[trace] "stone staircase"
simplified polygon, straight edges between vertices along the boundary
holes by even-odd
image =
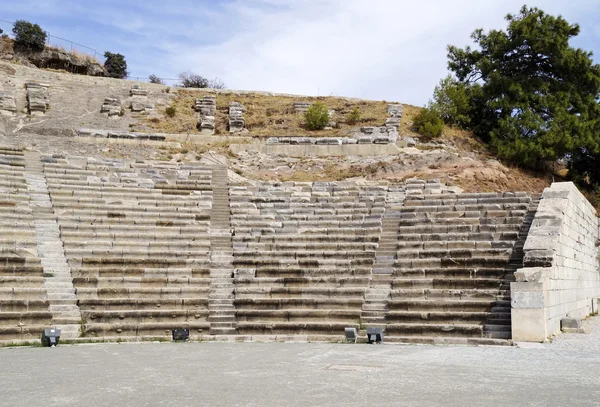
[[[229,196],[229,185],[227,168],[223,166],[213,166],[212,174],[213,201],[211,210],[210,223],[211,264],[210,273],[210,290],[208,306],[209,310],[210,335],[233,335],[237,333],[236,313],[234,304],[233,261],[233,251],[231,237]]]
[[[38,253],[44,270],[44,285],[46,289],[49,303],[49,310],[52,314],[52,326],[61,329],[61,338],[72,339],[80,336],[81,315],[77,302],[76,292],[72,282],[72,277],[70,268],[65,257],[63,245],[60,236],[60,232],[52,204],[43,170],[40,154],[35,152],[25,152],[25,177],[31,200],[30,204],[32,208],[35,226]]]
[[[396,243],[397,239],[396,232],[399,222],[399,217],[397,213],[393,212],[386,212],[382,219],[381,235],[375,256],[375,260],[372,271],[369,287],[365,294],[365,300],[362,307],[361,320],[363,328],[370,327],[377,327],[385,329],[385,317],[388,310],[388,304],[393,276],[393,266],[396,256]],[[366,335],[366,330],[360,333]]]

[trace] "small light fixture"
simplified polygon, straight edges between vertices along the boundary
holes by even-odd
[[[47,347],[54,347],[58,345],[60,337],[61,331],[60,329],[50,328],[45,328],[42,333],[41,340],[42,346]]]
[[[382,328],[372,327],[367,327],[367,339],[369,344],[376,343],[382,343],[383,341],[383,330]]]
[[[173,341],[188,341],[189,339],[190,330],[188,329],[173,329],[172,332],[172,337]]]
[[[357,329],[353,327],[346,327],[344,330],[345,337],[347,341],[356,343],[357,342],[358,332],[357,334]]]

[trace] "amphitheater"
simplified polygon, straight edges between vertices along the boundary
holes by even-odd
[[[561,330],[578,329],[580,320],[597,313],[600,284],[598,268],[598,219],[594,208],[571,182],[555,182],[541,193],[517,192],[466,192],[435,179],[407,179],[401,182],[353,180],[329,182],[258,181],[242,178],[224,164],[199,161],[132,159],[50,152],[16,143],[0,146],[0,341],[4,344],[37,342],[44,327],[60,327],[62,342],[169,340],[173,329],[190,329],[191,340],[343,342],[345,327],[357,328],[360,341],[366,341],[367,327],[383,328],[385,342],[439,344],[510,345],[517,341],[543,342]],[[399,133],[401,108],[394,104],[383,127],[362,129],[357,138],[269,139],[266,143],[231,146],[232,150],[254,149],[273,154],[294,150],[338,156],[361,149],[374,156],[407,146]],[[39,116],[53,118],[53,96],[65,91],[65,83],[26,86],[31,92],[26,99],[18,74],[10,83],[16,96],[4,111],[17,121],[21,95],[34,125]],[[80,131],[76,139],[93,137],[95,142],[169,143],[169,137],[110,132],[112,111],[121,116],[118,98],[106,98],[95,114],[107,123],[108,131]],[[197,101],[198,128],[214,138],[214,96]],[[229,108],[234,128],[243,130],[245,107],[232,103]],[[130,89],[134,97],[148,97],[138,84]],[[154,109],[146,101],[140,109]],[[18,136],[22,123],[12,133]]]

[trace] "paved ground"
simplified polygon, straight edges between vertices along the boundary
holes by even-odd
[[[600,338],[600,317],[585,325],[592,334],[560,336],[554,343],[530,349],[512,347],[474,347],[277,343],[264,344],[192,343],[183,344],[165,343],[77,345],[52,348],[0,348],[0,406],[38,405],[47,406],[79,406],[214,405],[221,406],[344,405],[492,406],[496,405],[545,406],[600,406],[600,357],[598,342]]]

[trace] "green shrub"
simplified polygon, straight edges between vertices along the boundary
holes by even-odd
[[[106,59],[104,66],[106,68],[109,77],[122,79],[126,78],[128,74],[127,69],[127,64],[124,56],[118,53],[114,54],[110,52],[106,51],[104,55]]]
[[[458,81],[449,74],[447,77],[441,80],[439,84],[434,88],[433,101],[430,102],[429,107],[437,112],[445,123],[467,129],[470,123],[471,103],[470,91],[469,85]]]
[[[350,125],[354,125],[359,122],[361,118],[360,111],[358,107],[355,107],[349,114],[347,119],[347,123]]]
[[[444,123],[442,119],[437,112],[433,110],[428,108],[424,108],[414,119],[413,124],[413,129],[420,134],[428,138],[435,138],[440,137],[443,131]]]
[[[159,77],[153,74],[150,74],[148,78],[150,82],[151,83],[156,84],[160,84],[164,85],[164,84],[163,80]]]
[[[170,117],[174,117],[176,114],[176,107],[172,106],[170,106],[165,109],[165,111],[166,115]]]
[[[41,51],[44,49],[46,40],[46,34],[38,24],[33,24],[24,20],[19,20],[14,23],[12,31],[15,37],[14,41],[16,46],[30,51]]]
[[[310,130],[321,130],[325,128],[329,122],[329,115],[328,110],[325,105],[319,102],[314,103],[310,105],[310,106],[304,115],[306,123],[307,128]]]

